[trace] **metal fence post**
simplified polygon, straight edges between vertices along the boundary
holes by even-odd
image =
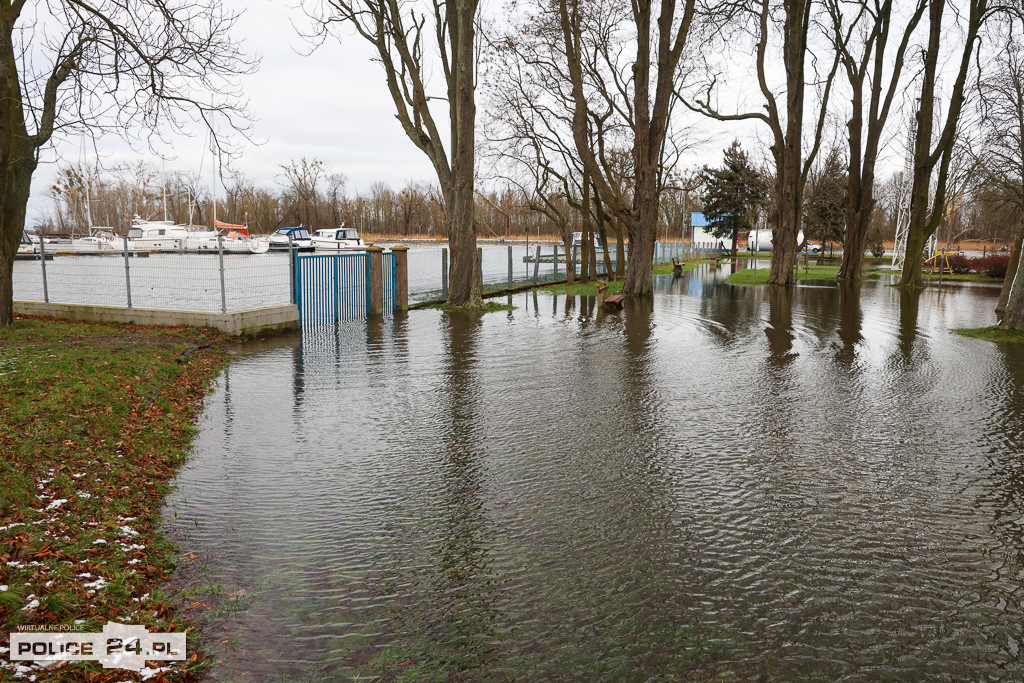
[[[448,252],[447,248],[442,248],[441,253],[441,272],[442,284],[441,291],[443,299],[447,300],[448,296]]]
[[[536,256],[534,263],[534,269],[533,280],[535,286],[538,283],[539,267],[541,259],[541,245],[537,241]]]
[[[507,285],[510,289],[513,285],[513,249],[510,244],[507,248],[508,254],[508,272]]]
[[[48,288],[46,269],[46,255],[44,243],[45,243],[44,238],[40,230],[39,236],[40,256],[42,272],[42,276],[44,295],[44,303],[49,303]]]
[[[477,247],[477,253],[476,260],[478,282],[482,294],[484,287],[483,275],[482,262],[482,247]]]
[[[291,284],[291,290],[290,303],[294,304],[297,302],[296,295],[295,259],[294,244],[292,234],[288,233],[288,249],[289,271],[289,281]]]
[[[332,284],[333,298],[334,322],[339,322],[342,318],[339,310],[340,304],[341,274],[341,254],[331,254],[334,268],[333,273],[333,280]]]
[[[126,277],[126,286],[127,308],[130,309],[133,307],[131,292],[130,277],[130,265],[128,241],[128,236],[123,237],[125,277]]]
[[[218,248],[219,270],[221,297],[221,312],[222,314],[226,313],[226,298],[225,275],[224,266],[223,243],[223,237],[218,234]]]

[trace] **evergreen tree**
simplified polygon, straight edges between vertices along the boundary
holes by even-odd
[[[843,240],[846,222],[845,201],[848,179],[845,160],[841,156],[838,149],[833,149],[825,159],[821,167],[810,179],[805,203],[804,218],[808,238],[820,241],[823,253],[828,243]]]
[[[736,255],[738,235],[740,231],[748,231],[753,228],[758,209],[762,206],[767,196],[767,183],[763,174],[752,164],[738,141],[734,141],[730,147],[724,151],[723,167],[716,169],[704,168],[702,172],[704,214],[708,221],[710,232],[718,238],[732,237],[732,254]]]

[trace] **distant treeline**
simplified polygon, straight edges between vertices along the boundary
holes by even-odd
[[[357,193],[349,194],[346,177],[317,160],[300,159],[283,165],[275,187],[259,186],[242,174],[226,176],[218,193],[216,216],[219,221],[249,225],[254,233],[269,233],[283,226],[302,225],[316,229],[346,224],[368,233],[401,236],[423,235],[446,238],[446,219],[438,188],[428,183],[410,182],[397,190],[380,181]],[[134,216],[153,221],[167,219],[180,224],[210,225],[213,214],[209,185],[195,172],[160,172],[154,165],[142,162],[103,172],[76,165],[62,167],[50,192],[53,210],[34,230],[50,233],[87,234],[89,226],[113,228],[116,233],[125,235]],[[530,235],[557,239],[561,232],[548,216],[536,210],[519,189],[478,193],[476,210],[477,232],[481,238],[506,237],[521,239],[529,229]],[[959,202],[950,214],[939,238],[1011,240],[1017,223],[996,190],[987,188]],[[702,210],[702,193],[669,188],[662,194],[659,236],[677,238],[685,226],[685,213]],[[892,175],[877,190],[878,203],[873,222],[887,240],[894,237],[901,174]]]

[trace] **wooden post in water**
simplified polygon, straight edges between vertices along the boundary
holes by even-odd
[[[407,311],[409,306],[408,279],[408,247],[402,246],[396,246],[391,248],[395,258],[396,278],[396,306],[398,311]]]
[[[369,257],[370,273],[370,311],[368,312],[370,316],[380,316],[384,314],[383,291],[383,248],[375,246],[370,246],[365,249]]]
[[[513,268],[513,249],[511,245],[507,246],[508,256],[508,275],[507,284],[508,288],[512,288],[514,279]]]

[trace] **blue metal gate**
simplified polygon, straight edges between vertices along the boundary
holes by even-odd
[[[371,255],[364,253],[345,254],[297,254],[295,260],[295,302],[299,308],[300,323],[303,327],[333,323],[367,317],[371,307]],[[396,309],[397,274],[394,254],[389,252],[382,255],[382,273],[384,314],[390,316]]]
[[[369,307],[370,278],[369,256],[362,253],[349,254],[323,254],[297,255],[295,267],[295,299],[299,310],[301,326],[323,324],[366,317]]]

